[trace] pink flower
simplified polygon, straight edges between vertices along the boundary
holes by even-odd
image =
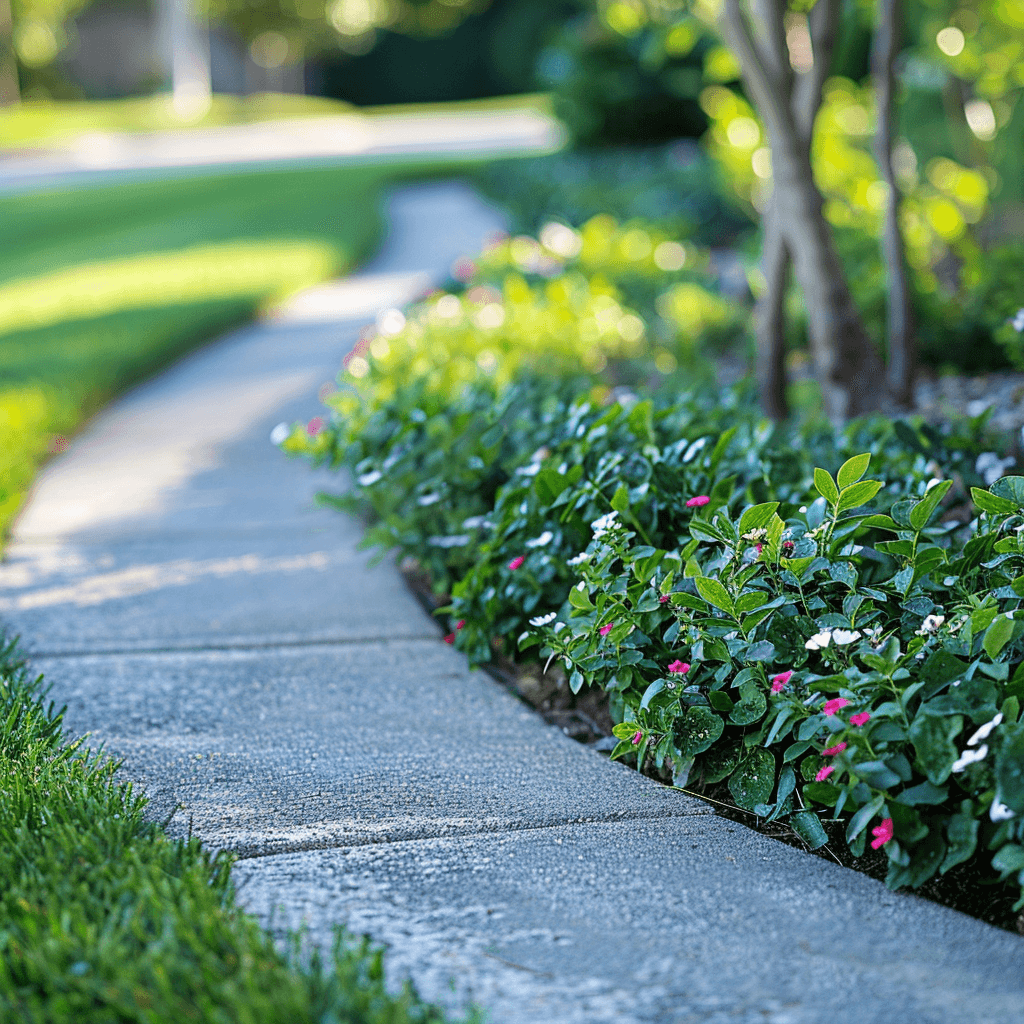
[[[835,756],[841,753],[847,748],[848,744],[845,742],[841,742],[822,751],[823,756]]]
[[[508,563],[508,570],[514,571],[521,567],[525,560],[525,556],[517,556]]]
[[[316,436],[324,429],[324,420],[319,416],[312,418],[307,425],[306,429],[309,436]]]
[[[606,636],[610,633],[614,626],[614,622],[601,626],[598,633],[602,636]]]
[[[687,500],[685,504],[687,508],[701,507],[707,505],[710,501],[710,497],[706,495],[698,495]]]
[[[639,745],[642,739],[642,731],[636,731],[632,738],[631,742],[633,746]]]
[[[669,673],[680,674],[686,674],[691,668],[690,664],[678,659],[668,664],[668,669]]]
[[[763,547],[762,543],[758,542],[755,545],[756,554],[760,555],[763,551]]]
[[[823,712],[826,716],[833,716],[841,709],[850,703],[848,699],[839,697],[827,701],[822,708]]]
[[[462,619],[457,622],[456,626],[456,630],[461,630],[466,624],[466,620]]]
[[[865,725],[870,719],[872,715],[868,712],[860,712],[862,713],[857,713],[850,716],[850,724],[859,727]]]
[[[774,694],[780,692],[789,682],[793,674],[793,670],[787,670],[772,677],[771,684],[771,690]]]
[[[444,638],[444,642],[448,644],[453,645],[455,641],[455,633],[448,633]]]
[[[815,779],[816,782],[821,782],[826,780],[835,770],[835,765],[827,765],[818,770]]]
[[[872,849],[877,850],[893,839],[893,820],[891,817],[885,819],[877,826],[872,829],[872,833],[875,837],[871,842]]]
[[[788,540],[781,543],[781,554],[785,557],[791,557],[795,549],[795,542]]]
[[[670,595],[661,595],[659,598],[659,603],[663,605],[670,601]]]

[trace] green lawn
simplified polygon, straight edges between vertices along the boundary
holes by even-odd
[[[118,392],[219,332],[252,316],[260,304],[348,269],[370,254],[379,239],[381,190],[389,181],[436,173],[453,165],[436,161],[320,168],[196,174],[190,176],[31,194],[0,196],[0,540],[5,535],[40,462],[87,416]]]
[[[43,702],[44,692],[0,633],[0,913],[0,1021],[22,1024],[173,1024],[216,1022],[249,1024],[444,1024],[445,1015],[406,991],[394,995],[385,986],[380,952],[361,940],[339,935],[333,955],[302,957],[275,949],[270,937],[236,905],[230,881],[230,857],[206,853],[197,840],[173,841],[144,817],[145,799],[119,778],[113,765],[62,735],[61,716]]]

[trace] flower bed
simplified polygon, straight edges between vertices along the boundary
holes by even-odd
[[[607,694],[618,756],[673,784],[726,796],[739,811],[789,829],[812,849],[840,836],[854,858],[870,848],[888,860],[888,885],[919,887],[942,874],[1024,884],[1024,726],[1018,720],[1024,692],[1024,478],[998,476],[1013,462],[999,458],[982,416],[940,430],[924,423],[865,418],[838,430],[817,419],[779,427],[760,419],[744,387],[717,394],[678,391],[651,369],[647,332],[625,345],[618,324],[633,313],[580,276],[570,302],[563,277],[542,285],[514,275],[501,294],[440,295],[363,340],[330,400],[331,417],[285,432],[284,449],[352,472],[354,484],[336,504],[370,515],[367,544],[416,558],[448,603],[449,641],[479,664],[522,651],[562,666],[568,691],[598,688]]]

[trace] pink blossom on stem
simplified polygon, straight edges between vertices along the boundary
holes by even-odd
[[[453,645],[455,641],[455,633],[448,633],[444,638],[444,642],[448,644]]]
[[[772,677],[771,682],[771,690],[774,694],[780,692],[789,682],[793,674],[793,670],[787,670]]]
[[[757,555],[760,555],[763,550],[763,544],[759,542],[754,544]]]
[[[514,571],[521,567],[525,560],[525,556],[517,556],[508,563],[508,570]]]
[[[826,765],[819,769],[815,777],[815,782],[821,782],[826,780],[835,770],[835,765]]]
[[[614,626],[614,622],[601,626],[598,633],[602,636],[606,636],[610,633]]]
[[[847,748],[848,744],[844,741],[826,749],[822,752],[824,756],[835,756],[841,753]]]
[[[893,820],[891,817],[885,819],[877,826],[872,829],[872,835],[876,837],[871,841],[872,849],[877,850],[893,839]]]
[[[701,507],[707,505],[710,501],[710,497],[706,495],[700,495],[689,498],[685,503],[687,508]]]
[[[860,712],[850,716],[850,724],[858,727],[862,726],[870,720],[871,716],[870,712]]]
[[[675,674],[686,674],[691,668],[690,664],[678,659],[668,664],[668,672]]]
[[[638,730],[632,737],[631,742],[633,746],[639,745],[642,739],[642,732]]]
[[[466,624],[466,620],[462,619],[456,623],[456,630],[460,630],[464,628]]]
[[[324,422],[321,416],[315,416],[308,423],[306,428],[308,436],[315,437],[324,429]]]
[[[848,699],[840,697],[834,698],[826,702],[822,708],[823,712],[826,716],[833,716],[841,709],[850,703]]]
[[[663,605],[669,602],[670,598],[670,595],[661,595],[659,598],[659,603]]]

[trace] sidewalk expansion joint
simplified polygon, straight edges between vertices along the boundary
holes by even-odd
[[[368,837],[351,840],[299,842],[281,845],[270,850],[261,850],[251,845],[240,847],[210,847],[215,850],[229,852],[238,860],[259,860],[298,853],[333,850],[350,851],[365,847],[402,846],[409,844],[442,840],[461,841],[498,835],[555,830],[573,826],[602,825],[632,822],[665,822],[682,818],[718,819],[710,807],[700,809],[655,811],[639,813],[624,811],[601,817],[572,818],[542,823],[506,823],[464,832],[446,831],[399,838]]]
[[[45,660],[154,655],[189,654],[198,655],[217,652],[270,650],[321,647],[351,647],[375,644],[389,645],[407,642],[442,641],[437,629],[427,632],[397,636],[393,635],[344,638],[304,638],[292,640],[272,640],[268,641],[248,640],[177,646],[172,645],[130,648],[119,647],[88,649],[45,651],[28,650],[25,654],[30,661]]]

